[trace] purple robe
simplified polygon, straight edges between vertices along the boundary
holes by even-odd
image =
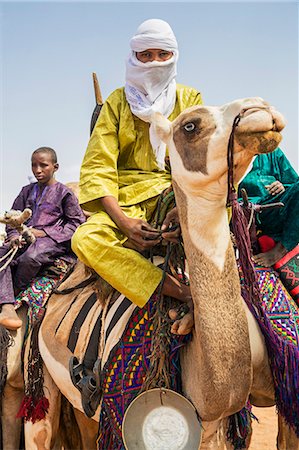
[[[37,238],[34,244],[19,249],[14,259],[11,263],[4,271],[0,272],[0,304],[7,303],[14,303],[14,290],[17,292],[24,289],[29,283],[38,273],[42,266],[51,264],[57,257],[61,257],[69,262],[74,259],[70,244],[71,237],[78,226],[85,221],[85,217],[79,205],[76,197],[71,190],[61,183],[57,182],[50,186],[46,186],[39,196],[38,183],[33,183],[24,187],[13,203],[12,209],[22,210],[29,207],[32,211],[32,216],[26,223],[26,225],[44,231],[47,236],[42,238]],[[13,237],[18,235],[17,231],[11,227],[7,227],[6,231],[8,236],[8,241]],[[4,255],[9,249],[9,241],[0,248],[0,257]],[[0,263],[1,267],[6,260]]]

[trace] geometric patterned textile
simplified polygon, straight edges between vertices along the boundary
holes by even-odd
[[[294,249],[289,252],[274,265],[275,270],[277,271],[281,280],[291,295],[299,306],[299,244]]]
[[[255,267],[255,270],[259,287],[261,294],[263,309],[270,320],[273,329],[280,337],[294,345],[295,347],[299,348],[299,311],[298,307],[272,268]]]
[[[139,393],[145,380],[149,365],[149,357],[151,353],[151,340],[153,332],[152,318],[156,307],[156,296],[154,295],[143,308],[136,307],[133,312],[129,320],[121,339],[111,352],[109,358],[104,366],[102,371],[103,377],[102,382],[103,394],[100,417],[98,443],[98,449],[107,450],[120,450],[124,448],[122,440],[122,422],[126,409],[132,401]],[[169,356],[170,362],[171,389],[181,392],[180,381],[179,356],[179,348],[186,343],[189,337],[184,336],[174,337],[171,347]]]
[[[53,264],[57,270],[57,274],[49,276],[40,276],[33,279],[29,285],[25,290],[21,291],[15,299],[15,309],[19,308],[22,304],[22,303],[26,303],[28,307],[28,322],[31,326],[35,320],[40,318],[43,314],[43,306],[47,300],[53,289],[59,280],[60,281],[66,272],[70,264],[61,259],[56,259]]]
[[[252,303],[248,302],[248,290],[244,291],[244,283],[241,282],[242,293],[247,304],[252,313],[255,317],[263,334],[268,353],[269,361],[272,373],[274,386],[276,407],[278,411],[285,421],[295,432],[299,439],[299,334],[298,330],[299,328],[298,307],[286,289],[277,275],[272,269],[257,267],[255,270],[255,274],[261,294],[260,299],[260,304],[255,307]],[[260,305],[260,311],[258,311]]]

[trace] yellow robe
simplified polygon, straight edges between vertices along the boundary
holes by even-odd
[[[105,196],[114,196],[125,213],[128,217],[149,220],[156,206],[158,195],[171,184],[171,175],[168,170],[160,171],[149,140],[149,125],[132,114],[125,97],[124,87],[113,92],[108,98],[103,107],[93,132],[81,167],[79,200],[83,209],[95,213],[77,229],[72,240],[72,247],[79,259],[92,268],[115,288],[140,307],[144,306],[157,287],[162,277],[162,271],[137,252],[122,246],[126,239],[109,216],[101,207],[99,199]],[[175,107],[168,120],[173,120],[186,108],[202,103],[201,95],[193,88],[177,85],[177,95]]]

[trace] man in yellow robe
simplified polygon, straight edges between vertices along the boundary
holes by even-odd
[[[144,306],[158,286],[162,278],[162,271],[145,258],[138,252],[157,244],[161,238],[148,223],[157,203],[159,194],[171,185],[171,175],[168,168],[164,167],[166,148],[162,142],[157,142],[150,129],[151,114],[157,110],[173,121],[185,108],[202,103],[201,96],[195,89],[176,84],[175,80],[178,51],[176,39],[169,25],[164,21],[153,19],[141,24],[131,42],[131,54],[128,56],[125,87],[116,90],[108,98],[103,107],[91,137],[81,168],[79,201],[83,209],[94,213],[87,222],[78,228],[72,240],[72,246],[79,259],[92,268],[115,288],[140,307]],[[189,304],[191,300],[190,288],[179,283],[175,278],[167,274],[162,292]],[[181,334],[189,331],[191,323],[189,319],[183,323],[176,321],[171,331]]]

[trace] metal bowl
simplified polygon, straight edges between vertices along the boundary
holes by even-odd
[[[201,425],[194,407],[186,398],[172,390],[156,388],[144,392],[135,398],[126,410],[122,426],[122,434],[124,443],[126,450],[198,450],[201,439]]]

